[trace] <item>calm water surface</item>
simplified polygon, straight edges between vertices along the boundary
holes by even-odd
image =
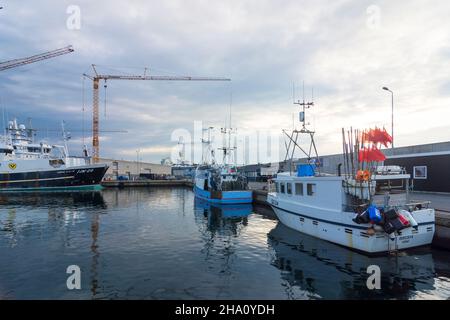
[[[409,299],[446,299],[450,297],[450,253],[428,248],[409,252],[398,257],[386,257],[370,258],[343,248],[293,231],[278,223],[269,210],[261,210],[246,206],[211,207],[206,203],[196,200],[191,190],[186,188],[117,189],[91,193],[31,194],[0,195],[0,298],[5,299],[324,299],[386,298]],[[382,288],[378,291],[369,291],[366,286],[366,267],[372,264],[380,265],[382,272]],[[66,267],[73,264],[78,265],[82,271],[81,290],[68,290],[66,286]]]

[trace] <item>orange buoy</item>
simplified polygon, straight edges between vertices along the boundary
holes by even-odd
[[[364,181],[368,181],[370,177],[370,173],[369,170],[364,170],[363,173],[363,179]]]

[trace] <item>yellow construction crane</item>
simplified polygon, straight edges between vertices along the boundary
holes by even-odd
[[[0,71],[6,70],[12,68],[17,67],[28,64],[47,59],[62,55],[73,52],[74,51],[73,47],[69,45],[69,46],[62,48],[35,55],[28,57],[10,60],[2,62],[0,62]]]
[[[99,84],[101,80],[107,81],[108,80],[152,80],[175,81],[228,81],[232,80],[228,78],[210,77],[202,77],[180,76],[152,76],[144,74],[145,75],[121,75],[101,74],[97,73],[96,66],[92,65],[94,75],[92,76],[86,74],[82,74],[93,81],[93,104],[92,143],[93,150],[92,154],[93,162],[96,163],[99,161]]]

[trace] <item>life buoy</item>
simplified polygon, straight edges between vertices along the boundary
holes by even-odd
[[[362,170],[358,170],[356,174],[355,180],[356,179],[358,181],[363,181],[364,175]]]
[[[368,181],[370,177],[370,173],[369,170],[358,170],[356,174],[355,180],[356,179],[358,181]]]
[[[370,177],[370,173],[369,170],[364,170],[363,173],[363,179],[364,181],[368,181]]]

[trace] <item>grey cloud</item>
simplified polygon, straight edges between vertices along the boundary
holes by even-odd
[[[105,73],[141,73],[146,66],[152,74],[232,77],[232,83],[145,82],[108,81],[106,120],[103,114],[103,86],[101,93],[101,129],[128,130],[127,134],[105,133],[101,145],[102,155],[124,157],[120,150],[171,146],[170,133],[177,128],[191,129],[193,121],[202,120],[207,124],[222,125],[227,115],[231,91],[233,96],[233,120],[236,126],[251,130],[262,129],[278,130],[291,127],[291,114],[299,110],[292,104],[292,83],[305,80],[308,97],[310,87],[314,85],[316,106],[311,116],[322,152],[339,152],[339,146],[335,142],[342,126],[360,126],[381,125],[389,122],[389,97],[379,88],[384,85],[395,87],[399,142],[406,144],[445,138],[448,132],[442,122],[442,114],[448,115],[448,38],[449,24],[446,13],[450,7],[447,1],[437,1],[431,6],[425,1],[283,1],[282,5],[277,1],[219,1],[212,5],[210,1],[133,1],[129,2],[91,1],[78,1],[82,15],[81,30],[71,31],[66,28],[66,9],[73,1],[6,1],[0,15],[0,61],[25,56],[70,44],[74,45],[76,53],[0,73],[1,107],[24,121],[31,116],[36,127],[57,129],[61,120],[67,120],[69,129],[83,128],[81,73],[90,71],[90,64],[95,63]],[[428,119],[425,130],[434,130],[424,141],[422,134],[410,129],[407,123],[415,120],[413,113],[421,114]],[[381,14],[380,29],[371,31],[366,25],[367,8],[371,5],[379,6]],[[84,127],[90,129],[92,96],[91,81],[86,81]],[[81,133],[74,131],[73,151],[80,149]],[[142,155],[148,160],[159,161],[162,153]],[[52,138],[60,139],[56,132]]]

